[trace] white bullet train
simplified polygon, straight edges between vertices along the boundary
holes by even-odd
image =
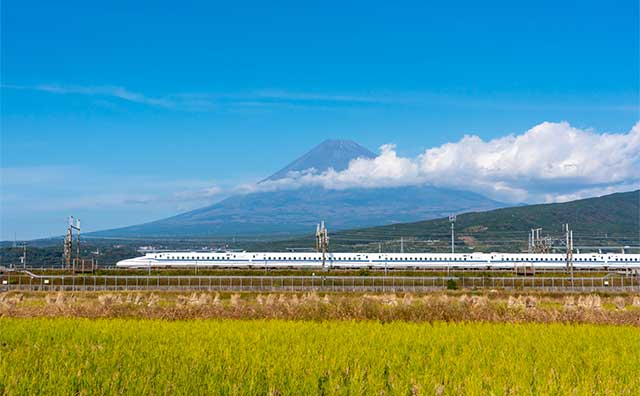
[[[220,268],[254,268],[345,269],[431,269],[446,268],[469,269],[512,269],[526,267],[533,267],[537,269],[562,269],[567,267],[566,254],[485,253],[327,253],[323,261],[323,253],[283,252],[165,252],[148,253],[143,256],[120,261],[115,265],[122,268],[192,268],[197,267]],[[640,269],[640,254],[590,253],[573,254],[573,269],[596,269],[609,270]]]

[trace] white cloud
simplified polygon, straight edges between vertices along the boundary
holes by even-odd
[[[7,89],[45,92],[60,95],[82,95],[110,99],[114,99],[168,109],[203,112],[221,109],[272,108],[329,108],[344,105],[370,105],[391,103],[390,99],[381,96],[332,94],[296,92],[277,90],[268,90],[239,94],[203,93],[174,93],[155,97],[128,89],[124,87],[109,85],[87,86],[59,84],[43,84],[31,86],[25,86],[10,84],[2,84],[1,87]],[[101,101],[101,105],[109,105],[109,102]]]
[[[165,98],[155,98],[131,91],[123,87],[115,86],[65,86],[53,84],[43,84],[31,88],[35,90],[59,94],[77,94],[95,96],[105,96],[112,97],[135,103],[139,103],[148,105],[169,108],[177,107],[175,102]]]
[[[398,157],[394,145],[383,145],[379,156],[372,159],[357,159],[350,162],[348,169],[338,172],[332,169],[321,173],[311,171],[290,173],[286,179],[264,182],[252,187],[243,186],[246,191],[260,191],[293,188],[309,185],[316,185],[329,189],[366,188],[429,184],[479,192],[496,199],[513,202],[527,201],[534,202],[562,200],[572,196],[581,197],[599,192],[616,191],[637,187],[640,181],[640,121],[626,134],[598,133],[573,127],[566,122],[555,123],[544,122],[519,135],[511,135],[487,141],[477,136],[468,135],[456,142],[429,149],[414,158]]]
[[[598,101],[579,99],[569,96],[551,101],[547,98],[531,97],[523,98],[519,101],[507,96],[488,100],[480,100],[472,96],[458,95],[445,95],[441,93],[429,92],[372,92],[350,93],[328,92],[300,92],[277,89],[264,89],[245,92],[168,92],[158,95],[138,92],[118,85],[90,85],[56,84],[52,83],[27,86],[12,84],[0,84],[0,88],[5,89],[47,92],[53,94],[75,94],[95,97],[94,102],[103,106],[114,107],[113,99],[160,108],[183,111],[206,112],[223,110],[230,111],[248,111],[252,112],[276,109],[307,109],[324,110],[342,107],[362,107],[399,105],[405,108],[409,106],[413,108],[439,106],[447,106],[471,108],[529,111],[552,110],[573,111],[638,112],[640,108],[636,102],[602,103]]]

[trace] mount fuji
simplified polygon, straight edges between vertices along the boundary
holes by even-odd
[[[489,210],[509,206],[472,192],[447,189],[425,185],[385,188],[355,188],[339,190],[332,190],[314,186],[294,189],[251,193],[231,196],[214,204],[171,217],[143,224],[92,233],[96,237],[210,237],[215,238],[238,237],[274,237],[313,232],[316,223],[323,219],[334,230],[425,220],[442,217],[452,213]],[[312,169],[317,172],[323,172],[330,168],[339,171],[346,169],[350,161],[357,158],[375,158],[375,154],[351,140],[327,140],[260,182],[275,181],[284,178],[291,172],[298,172]]]

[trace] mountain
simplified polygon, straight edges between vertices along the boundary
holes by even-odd
[[[507,206],[476,193],[438,188],[430,186],[411,186],[387,188],[357,188],[342,190],[329,190],[318,187],[306,187],[290,190],[271,191],[232,196],[215,204],[154,222],[90,234],[97,237],[206,237],[263,236],[275,237],[303,233],[313,229],[318,221],[324,220],[335,230],[436,218],[454,212],[485,210]],[[376,155],[354,142],[346,140],[327,140],[261,182],[272,181],[286,177],[289,172],[313,169],[319,172],[332,168],[338,171],[346,169],[351,160],[357,158],[372,158]]]
[[[577,248],[590,246],[592,250],[607,246],[640,246],[640,190],[636,190],[562,203],[542,204],[503,208],[489,211],[465,213],[457,216],[455,224],[457,249],[485,251],[507,251],[526,249],[529,231],[533,228],[542,228],[542,236],[551,236],[559,247],[563,236],[562,225],[568,223],[574,234],[574,244]],[[386,251],[398,251],[400,247],[400,238],[402,238],[405,251],[417,250],[448,251],[450,247],[450,236],[451,228],[448,216],[438,219],[334,232],[330,236],[333,251],[377,251],[382,247]],[[273,243],[268,247],[277,250],[295,247],[306,247],[313,246],[313,236],[307,236]],[[255,248],[262,249],[262,245]]]
[[[351,140],[326,140],[305,154],[277,172],[262,181],[272,181],[284,178],[291,172],[298,171],[302,171],[310,169],[314,169],[321,172],[331,168],[337,171],[341,171],[347,169],[350,161],[357,158],[376,158],[375,154]]]

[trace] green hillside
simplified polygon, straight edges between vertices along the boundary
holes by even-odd
[[[456,233],[456,248],[460,251],[469,250],[493,251],[526,250],[529,230],[533,228],[543,228],[542,235],[552,238],[555,246],[560,247],[563,236],[562,225],[568,223],[574,231],[574,246],[583,248],[601,246],[638,246],[640,242],[640,190],[630,192],[618,193],[600,197],[579,200],[563,203],[543,204],[506,208],[482,212],[467,213],[458,215],[455,225]],[[399,251],[402,238],[405,251],[448,251],[450,247],[450,224],[448,218],[367,228],[331,233],[331,250]],[[271,247],[281,249],[313,246],[313,236],[308,236],[270,244],[265,244],[264,248]]]

